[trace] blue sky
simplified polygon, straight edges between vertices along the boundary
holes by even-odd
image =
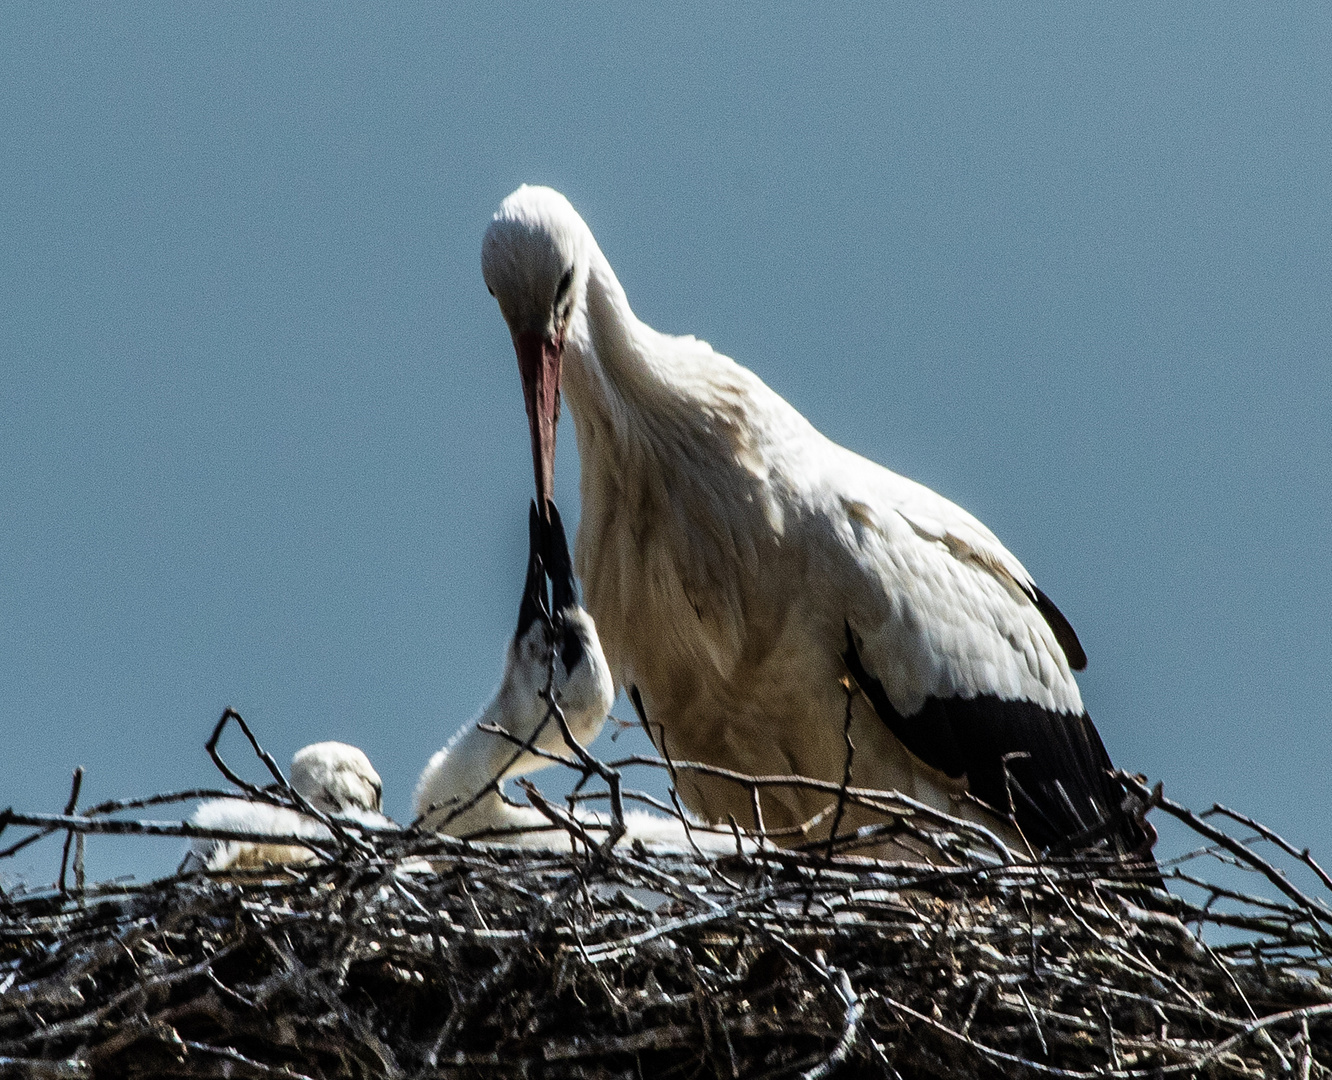
[[[754,369],[835,439],[941,491],[989,523],[1073,621],[1091,658],[1082,693],[1116,760],[1196,805],[1222,799],[1327,852],[1332,634],[1332,273],[1332,16],[1314,5],[886,5],[632,8],[513,3],[481,5],[11,5],[0,56],[0,805],[59,810],[73,766],[87,766],[86,800],[214,781],[202,744],[224,705],[241,709],[281,761],[310,740],[339,737],[365,747],[385,778],[387,810],[404,817],[419,767],[492,690],[521,589],[530,465],[517,373],[505,328],[479,277],[479,237],[499,200],[522,181],[558,186],[586,216],[641,316],[660,330],[695,333]],[[89,866],[98,876],[168,869],[177,848],[92,841]],[[558,484],[567,519],[576,518],[576,454],[566,429]],[[51,850],[40,848],[15,870],[50,879]]]

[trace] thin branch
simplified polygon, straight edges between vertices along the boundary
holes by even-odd
[[[839,969],[829,973],[832,978],[831,984],[844,1004],[843,1029],[839,1039],[833,1050],[823,1062],[803,1074],[802,1080],[822,1080],[834,1074],[847,1059],[860,1037],[860,1023],[864,1013],[864,999],[855,993],[848,975],[844,970]]]
[[[944,825],[955,831],[970,833],[983,841],[999,855],[1006,865],[1017,861],[1005,843],[992,831],[977,823],[953,816],[896,791],[849,787],[845,789],[847,803],[880,813],[918,816],[935,825]],[[728,780],[743,786],[782,787],[822,792],[836,797],[843,787],[840,783],[793,775],[751,775],[695,761],[675,761],[669,766],[666,760],[638,755],[631,755],[608,763],[608,768],[621,769],[635,765],[670,769],[674,772],[693,772]]]
[[[1262,873],[1273,885],[1307,912],[1311,919],[1310,923],[1321,935],[1328,936],[1323,924],[1332,914],[1290,882],[1283,873],[1249,848],[1222,831],[1210,825],[1186,807],[1160,795],[1156,805]],[[1114,776],[1141,797],[1146,798],[1153,794],[1136,777],[1118,770]]]
[[[208,788],[199,788],[138,798],[111,800],[86,809],[82,812],[82,816],[87,817],[178,802],[217,798],[245,798],[287,808],[287,802],[260,788],[257,796],[233,791]],[[53,833],[60,831],[57,827],[49,827],[29,835],[9,847],[0,850],[0,859],[11,857],[19,851]],[[0,810],[0,833],[3,831],[6,820]]]
[[[71,784],[71,791],[62,815],[68,817],[72,815],[76,807],[84,774],[83,766],[77,766],[73,772]],[[71,830],[66,832],[66,837],[63,847],[58,880],[58,888],[61,894],[67,893],[66,882],[66,870],[71,846],[75,833]]]
[[[328,858],[334,853],[326,841],[293,835],[260,833],[242,830],[233,830],[204,827],[185,822],[172,822],[91,818],[76,816],[10,813],[10,820],[17,825],[44,828],[51,827],[48,831],[68,830],[75,833],[90,834],[163,836],[245,842],[304,847]]]
[[[853,689],[849,683],[843,686],[846,698],[843,735],[845,751],[843,776],[838,792],[836,807],[830,829],[827,858],[830,863],[833,854],[835,838],[844,816],[846,807],[847,793],[851,786],[855,746],[851,736]]]
[[[572,841],[582,842],[589,851],[598,849],[598,844],[590,835],[585,825],[574,817],[556,808],[548,802],[537,788],[525,778],[518,778],[517,783],[527,796],[533,806],[555,826],[568,832]]]
[[[1276,844],[1289,854],[1302,862],[1314,872],[1325,887],[1332,891],[1332,878],[1312,856],[1309,848],[1299,849],[1287,841],[1274,831],[1252,818],[1218,803],[1213,805],[1211,810],[1197,816],[1204,818],[1214,814],[1224,815],[1250,828],[1263,837]]]
[[[833,818],[824,854],[824,864],[817,869],[805,898],[804,910],[807,914],[825,866],[831,865],[838,839],[838,832],[845,813],[848,791],[851,784],[855,745],[851,738],[852,706],[855,690],[849,679],[842,682],[845,698],[845,711],[843,736],[845,749],[843,776],[837,794]]]
[[[544,694],[551,714],[557,721],[566,745],[576,754],[584,769],[596,774],[607,784],[610,794],[611,825],[606,838],[597,850],[599,857],[604,858],[625,834],[626,828],[621,790],[621,775],[618,769],[605,765],[587,751],[575,737],[560,706],[554,693],[547,689]]]

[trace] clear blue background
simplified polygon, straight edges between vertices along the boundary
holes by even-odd
[[[1189,12],[1149,4],[767,5],[752,8],[530,5],[6,4],[0,62],[0,805],[59,810],[73,765],[89,767],[85,800],[214,781],[201,744],[224,705],[240,708],[281,761],[306,741],[340,737],[364,746],[384,776],[388,811],[403,817],[424,760],[492,691],[522,583],[530,460],[515,364],[505,328],[478,274],[479,237],[499,200],[522,181],[554,184],[586,215],[641,316],[661,330],[695,333],[755,369],[832,437],[945,493],[991,525],[1072,619],[1091,658],[1083,693],[1114,757],[1197,805],[1221,797],[1328,854],[1332,465],[1332,19],[1323,5],[1215,4]],[[92,841],[94,875],[167,870],[178,846]],[[566,427],[559,487],[567,514],[576,516],[576,456]],[[0,869],[50,881],[56,844]]]

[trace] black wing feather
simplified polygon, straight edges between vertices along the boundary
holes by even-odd
[[[1087,663],[1087,656],[1073,628],[1067,619],[1045,593],[1033,584],[1030,589],[1030,594],[1037,609],[1050,627],[1057,641],[1063,650],[1072,670],[1077,671],[1085,670]]]
[[[1124,790],[1112,776],[1113,765],[1089,716],[1051,711],[1029,701],[1006,701],[993,695],[928,699],[918,712],[904,717],[891,703],[881,683],[865,669],[849,624],[844,659],[848,670],[881,719],[910,752],[926,764],[955,779],[965,777],[971,793],[1003,815],[1011,814],[1030,843],[1039,850],[1057,854],[1106,844],[1120,855],[1140,855],[1148,841],[1142,827],[1123,809]]]

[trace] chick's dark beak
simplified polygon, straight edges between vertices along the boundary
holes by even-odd
[[[544,527],[537,509],[537,503],[532,501],[529,511],[529,556],[524,590],[520,608],[515,640],[520,640],[534,623],[540,620],[548,624],[550,619],[546,596],[546,577],[542,554],[544,546]]]
[[[547,503],[546,512],[544,557],[546,570],[551,582],[551,607],[560,639],[560,658],[566,672],[572,673],[584,656],[585,650],[578,625],[569,618],[578,604],[577,591],[566,535],[558,510],[552,501]]]
[[[551,583],[552,611],[558,613],[577,604],[576,585],[565,531],[558,511],[553,501],[549,501],[546,508],[547,530],[547,539],[544,551],[545,567]]]

